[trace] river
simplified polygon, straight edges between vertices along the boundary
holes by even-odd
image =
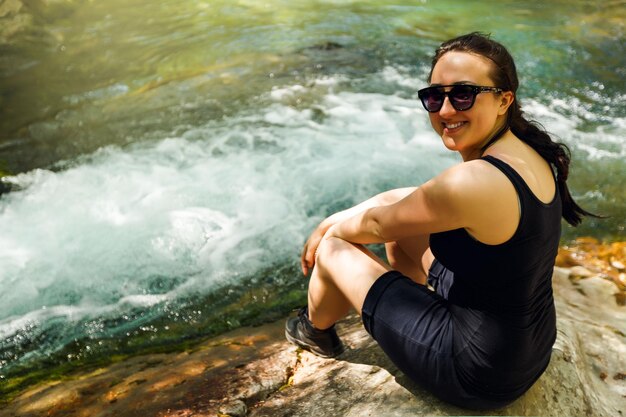
[[[563,241],[585,234],[608,240],[624,240],[626,160],[626,55],[624,37],[626,14],[623,1],[434,1],[186,0],[30,1],[6,0],[0,4],[0,257],[0,388],[3,393],[44,376],[138,352],[171,348],[227,329],[279,317],[305,301],[306,280],[298,273],[299,251],[309,232],[323,217],[388,188],[419,184],[460,159],[444,149],[416,98],[416,90],[425,86],[432,50],[445,39],[475,30],[487,31],[509,48],[516,59],[521,85],[518,96],[526,113],[572,149],[573,160],[569,185],[581,206],[610,217],[586,220],[579,228],[564,227]]]

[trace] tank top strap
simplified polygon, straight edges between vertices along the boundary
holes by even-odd
[[[520,200],[524,199],[528,197],[528,193],[532,193],[528,186],[521,176],[508,164],[501,160],[489,155],[481,157],[481,159],[487,161],[493,165],[506,175],[513,185],[517,192],[518,196]]]

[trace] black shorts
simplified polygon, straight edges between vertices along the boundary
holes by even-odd
[[[362,310],[362,319],[366,329],[378,343],[386,354],[405,375],[445,401],[463,407],[478,409],[489,409],[501,407],[511,402],[479,397],[459,381],[455,348],[454,322],[447,299],[447,293],[454,280],[454,274],[435,260],[430,268],[428,282],[436,291],[419,284],[397,271],[390,271],[382,275],[371,287],[365,299]]]

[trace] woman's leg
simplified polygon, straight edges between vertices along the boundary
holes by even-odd
[[[429,247],[429,235],[423,235],[392,242],[385,243],[387,257],[393,269],[398,271],[420,284],[425,285],[430,267],[434,259]]]
[[[353,308],[360,314],[366,296],[371,286],[379,277],[392,268],[367,249],[359,245],[355,245],[338,238],[323,239],[318,248],[315,265],[310,280],[308,294],[308,305],[309,319],[317,329],[327,329],[343,317]]]

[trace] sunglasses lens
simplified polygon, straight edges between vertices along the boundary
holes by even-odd
[[[456,86],[451,89],[448,96],[453,106],[456,110],[462,111],[471,108],[474,102],[476,96],[476,92],[474,90],[471,86]]]
[[[431,87],[420,91],[419,96],[423,105],[427,111],[431,112],[435,112],[439,110],[442,106],[445,96],[443,89],[435,87]]]
[[[431,87],[423,89],[418,92],[418,95],[425,109],[430,112],[438,112],[442,108],[446,95],[447,95],[453,107],[458,111],[462,111],[470,109],[473,105],[476,97],[480,90],[476,87],[468,85],[454,85],[446,94],[444,87]]]

